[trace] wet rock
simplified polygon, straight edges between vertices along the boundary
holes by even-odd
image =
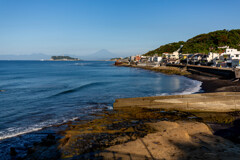
[[[35,151],[32,153],[28,153],[27,157],[23,158],[26,160],[56,160],[60,159],[61,154],[56,145],[51,145],[53,146],[37,146],[33,149],[31,149]]]
[[[46,138],[50,140],[55,140],[55,136],[52,134],[48,134]]]
[[[32,148],[27,148],[27,154],[31,154],[35,152],[36,151]]]
[[[43,138],[40,144],[44,146],[50,146],[56,144],[56,139],[54,135],[52,134],[48,134],[46,138]]]
[[[157,131],[146,123],[153,122],[157,122],[164,119],[169,121],[176,120],[180,119],[189,120],[188,117],[193,116],[192,114],[175,111],[169,112],[160,112],[163,110],[157,109],[150,109],[138,108],[133,110],[115,111],[104,111],[104,114],[99,114],[99,118],[91,121],[87,121],[84,123],[78,123],[70,124],[65,132],[65,136],[60,141],[59,147],[62,153],[62,157],[72,157],[98,151],[103,150],[108,147],[136,140],[145,136],[149,133],[153,133]]]
[[[130,122],[135,124],[140,122],[137,120],[133,120]]]
[[[11,147],[10,150],[10,155],[12,156],[16,156],[17,154],[17,153],[14,147]]]

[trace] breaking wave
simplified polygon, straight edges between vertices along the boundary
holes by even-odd
[[[106,84],[110,82],[92,82],[94,83],[90,83],[83,85],[80,86],[72,89],[70,89],[63,91],[49,97],[54,97],[67,94],[80,91],[80,90],[85,89],[90,87],[94,87],[100,85]]]
[[[192,80],[192,86],[194,87],[191,87],[179,92],[170,93],[166,93],[156,94],[156,96],[160,96],[173,95],[184,95],[196,93],[200,92],[202,88],[201,89],[202,82],[196,80]]]

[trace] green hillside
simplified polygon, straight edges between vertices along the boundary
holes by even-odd
[[[185,44],[185,43],[184,41],[181,41],[177,42],[171,43],[164,45],[163,45],[156,49],[148,52],[144,55],[148,56],[152,56],[156,54],[160,55],[165,52],[171,53],[177,50],[177,48],[178,50],[180,46]]]
[[[148,52],[144,55],[151,56],[155,54],[161,55],[162,53],[167,52],[172,53],[172,52],[177,50],[180,46],[180,45],[184,45],[182,49],[181,50],[182,53],[203,53],[207,54],[209,51],[218,52],[223,52],[223,49],[218,49],[218,47],[225,46],[230,46],[231,48],[235,48],[239,50],[240,50],[240,29],[235,29],[237,30],[221,30],[212,32],[205,34],[201,34],[194,37],[190,39],[185,42],[183,41],[171,43],[164,45],[163,45],[156,49]]]

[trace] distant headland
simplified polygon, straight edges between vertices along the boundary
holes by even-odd
[[[53,61],[78,61],[81,60],[77,58],[73,58],[69,56],[52,56],[51,59]]]

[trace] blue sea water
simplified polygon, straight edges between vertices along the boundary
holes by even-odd
[[[96,112],[102,108],[111,108],[116,98],[152,96],[162,95],[182,94],[198,92],[200,89],[201,82],[192,80],[181,76],[171,75],[171,76],[135,68],[121,67],[117,67],[113,66],[113,62],[91,61],[0,61],[0,94],[0,150],[1,148],[1,141],[26,133],[38,130],[42,128],[61,123],[77,118],[81,118],[93,112]]]

